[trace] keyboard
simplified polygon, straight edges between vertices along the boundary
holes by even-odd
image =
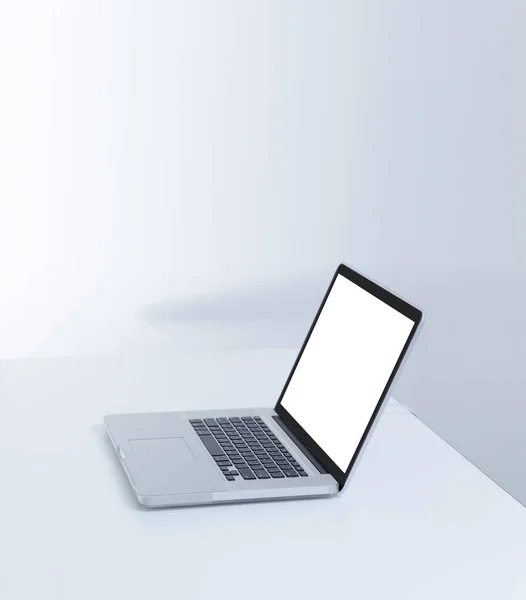
[[[190,419],[189,422],[227,480],[232,481],[264,479],[277,479],[307,477],[308,473],[300,465],[272,431],[265,423],[261,417],[234,417],[230,418],[220,418]]]

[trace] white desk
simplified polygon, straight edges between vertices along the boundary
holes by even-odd
[[[289,351],[255,351],[239,353],[134,356],[111,359],[73,359],[1,362],[0,367],[0,598],[7,600],[182,599],[356,598],[361,600],[391,598],[410,600],[523,600],[526,596],[526,510],[406,411],[394,405],[385,413],[348,492],[332,499],[157,510],[143,509],[137,504],[101,425],[101,416],[108,412],[259,405],[273,402],[294,357]]]

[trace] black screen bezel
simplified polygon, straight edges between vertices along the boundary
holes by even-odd
[[[391,385],[417,331],[423,316],[421,311],[342,263],[337,269],[313,321],[283,388],[275,407],[275,412],[336,480],[342,489],[344,486],[377,417]],[[281,404],[283,398],[328,297],[339,274],[343,276],[413,321],[414,325],[375,408],[372,415],[346,471],[344,471],[335,463]],[[320,401],[320,411],[323,405]]]

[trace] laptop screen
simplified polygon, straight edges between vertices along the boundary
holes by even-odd
[[[365,432],[387,384],[415,325],[414,321],[340,274],[338,274],[294,371],[281,399],[282,406],[343,472],[347,470]]]

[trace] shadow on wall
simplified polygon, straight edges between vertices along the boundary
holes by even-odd
[[[146,307],[142,314],[142,320],[159,335],[173,345],[178,342],[188,347],[210,349],[239,348],[296,348],[301,344],[322,298],[327,285],[326,277],[319,280],[297,280],[239,288],[207,295],[198,295],[185,298],[168,300]]]
[[[323,287],[312,282],[298,281],[278,284],[252,286],[248,288],[241,288],[212,294],[165,301],[148,307],[144,316],[153,325],[176,321],[214,321],[247,322],[256,321],[267,322],[287,322],[304,319],[312,315],[323,292]]]

